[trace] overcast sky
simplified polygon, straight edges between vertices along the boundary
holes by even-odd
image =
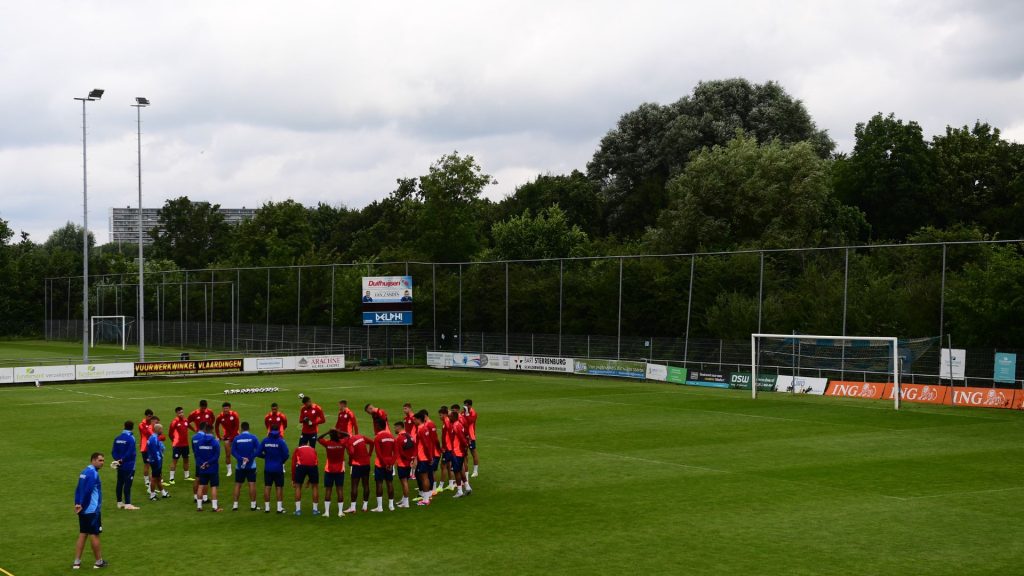
[[[1015,1],[840,2],[524,1],[345,2],[341,1],[67,1],[0,2],[0,217],[39,243],[67,221],[82,223],[81,103],[73,100],[98,87],[107,90],[101,101],[88,104],[89,225],[100,243],[106,242],[110,207],[137,205],[135,96],[149,97],[153,106],[142,111],[143,204],[151,208],[180,195],[236,208],[292,198],[309,206],[320,202],[359,208],[390,193],[397,178],[423,175],[434,160],[453,150],[472,155],[498,182],[487,194],[497,200],[540,174],[584,169],[600,139],[622,115],[644,102],[670,103],[691,92],[697,81],[741,77],[759,83],[774,79],[805,104],[819,126],[828,130],[843,151],[852,149],[854,125],[881,111],[921,123],[927,136],[980,119],[1001,129],[1007,139],[1024,140],[1024,3]]]

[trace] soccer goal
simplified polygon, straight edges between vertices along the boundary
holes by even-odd
[[[901,361],[898,337],[871,337],[756,333],[751,335],[751,382],[752,398],[757,399],[758,374],[792,375],[794,383],[790,390],[796,392],[796,378],[809,372],[821,374],[836,374],[857,373],[866,379],[870,375],[884,382],[893,384],[894,409],[899,410],[901,402],[900,373]]]
[[[120,342],[123,351],[126,349],[126,342],[128,335],[129,324],[124,315],[112,315],[108,316],[92,316],[90,319],[90,347],[95,347],[97,340],[100,344],[112,342],[115,343]]]

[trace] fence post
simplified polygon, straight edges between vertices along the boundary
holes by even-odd
[[[692,304],[693,285],[695,268],[695,255],[691,255],[691,262],[689,282],[687,311],[686,328],[684,339],[684,354],[683,363],[686,367],[688,360],[688,342],[690,327]]]
[[[619,257],[619,273],[618,296],[617,336],[617,351],[616,358],[621,359],[621,334],[622,328],[621,324],[622,316],[622,294],[623,272],[623,258]]]
[[[757,332],[762,333],[762,312],[763,300],[764,278],[764,263],[765,259],[763,250],[760,254],[759,292],[758,307]]]
[[[942,338],[944,334],[944,302],[946,278],[947,258],[947,243],[942,243],[942,263],[941,276],[940,299],[939,337],[939,345],[941,350]],[[951,377],[951,392],[953,382]]]
[[[331,271],[331,287],[330,310],[330,343],[331,353],[334,353],[334,330],[335,308],[335,282],[336,266],[332,264]]]
[[[558,356],[562,357],[562,332],[563,328],[562,323],[563,301],[563,270],[564,260],[560,259],[559,262],[559,285],[558,330]]]

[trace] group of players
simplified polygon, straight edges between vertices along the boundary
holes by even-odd
[[[284,437],[289,424],[287,417],[274,402],[263,419],[267,435],[261,439],[252,433],[250,423],[242,420],[226,400],[219,414],[214,414],[204,399],[187,417],[179,406],[169,426],[172,454],[168,479],[164,480],[165,426],[149,408],[138,425],[143,473],[150,501],[171,497],[166,488],[175,484],[178,461],[182,461],[184,480],[192,483],[197,512],[209,501],[213,512],[219,512],[220,457],[223,449],[226,476],[235,478],[231,509],[237,511],[243,484],[248,484],[250,510],[258,511],[256,481],[257,459],[263,459],[263,511],[271,512],[271,488],[275,488],[276,512],[285,513],[283,501],[285,466],[291,461],[290,474],[294,490],[294,515],[301,515],[302,490],[308,487],[312,493],[312,515],[330,516],[332,500],[337,503],[337,517],[356,512],[359,485],[363,488],[362,511],[384,512],[383,497],[386,488],[389,510],[410,507],[410,478],[418,492],[417,506],[429,506],[433,497],[449,489],[456,499],[472,494],[469,478],[478,476],[478,458],[476,450],[476,414],[472,400],[439,408],[440,432],[426,409],[415,411],[408,402],[403,407],[403,418],[390,424],[386,410],[367,403],[363,409],[371,417],[374,437],[360,435],[358,423],[346,400],[340,400],[336,425],[322,434],[319,427],[327,422],[323,409],[308,396],[301,396],[299,443],[293,452]],[[123,430],[114,440],[111,457],[118,474],[116,489],[118,509],[138,510],[131,502],[131,487],[135,472],[136,450],[133,421],[125,421]],[[323,468],[324,508],[320,511],[320,461],[317,445],[325,449],[325,464]],[[369,509],[369,481],[372,455],[376,508]],[[343,491],[347,455],[350,484],[349,506],[344,508]],[[397,471],[402,497],[395,503],[394,475]],[[190,476],[190,453],[194,454],[196,477]],[[469,456],[474,461],[471,475],[466,471]]]

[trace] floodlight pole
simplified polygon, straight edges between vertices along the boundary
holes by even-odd
[[[149,105],[148,99],[143,97],[136,97],[136,104],[130,105],[137,108],[138,183],[138,292],[137,303],[139,361],[145,362],[144,339],[145,335],[144,292],[144,266],[143,243],[143,220],[141,158],[141,108]]]
[[[101,89],[94,89],[85,97],[79,97],[73,98],[82,102],[82,132],[83,154],[83,324],[83,363],[88,363],[89,345],[88,333],[89,329],[88,294],[88,215],[87,192],[87,152],[86,143],[87,139],[86,124],[86,102],[99,100],[105,91]]]

